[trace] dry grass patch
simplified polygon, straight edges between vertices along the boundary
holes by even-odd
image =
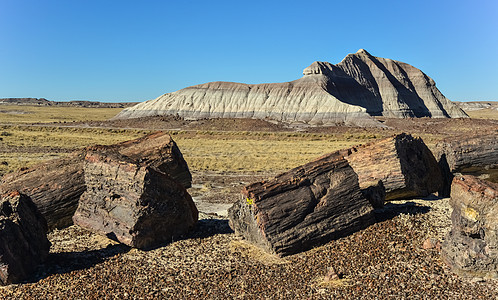
[[[0,119],[2,124],[44,123],[61,122],[70,122],[87,121],[91,120],[96,121],[106,120],[113,117],[120,112],[123,108],[94,108],[72,107],[61,107],[39,106],[4,105],[0,105]]]
[[[219,139],[207,138],[200,136],[188,136],[176,135],[174,138],[183,154],[191,169],[195,171],[228,171],[232,172],[249,171],[253,172],[282,171],[296,167],[323,155],[344,148],[348,148],[361,142],[355,139],[342,141],[326,137],[318,138],[312,138],[305,136],[280,138],[272,136],[262,139],[258,136],[248,135],[244,137],[237,136],[231,137],[224,136]]]
[[[239,253],[243,257],[249,259],[254,260],[260,263],[268,266],[286,264],[290,262],[275,255],[270,254],[262,250],[262,249],[242,240],[237,240],[230,241],[230,251],[233,253]]]
[[[107,145],[141,137],[149,131],[141,130],[108,129],[102,128],[85,128],[69,127],[39,126],[0,126],[0,136],[3,138],[1,142],[10,147],[52,147],[64,149],[74,149],[96,144],[102,144]]]
[[[487,109],[483,109],[472,111],[468,111],[467,113],[471,118],[482,119],[487,119],[498,120],[498,109],[488,108]]]

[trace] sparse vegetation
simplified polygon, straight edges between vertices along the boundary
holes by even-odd
[[[0,105],[0,124],[47,123],[58,122],[67,123],[92,120],[97,121],[102,120],[106,120],[114,116],[123,109],[119,108],[101,108],[65,107],[37,106],[4,105],[3,105]]]

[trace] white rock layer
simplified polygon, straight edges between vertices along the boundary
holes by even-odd
[[[315,62],[303,71],[303,77],[297,80],[283,83],[249,84],[226,82],[213,82],[192,86],[136,105],[125,109],[117,115],[115,119],[135,118],[149,116],[173,114],[189,119],[210,118],[246,118],[269,119],[292,123],[298,122],[316,125],[339,123],[362,125],[375,125],[376,121],[370,116],[403,117],[468,117],[465,113],[444,96],[436,87],[434,81],[418,69],[410,65],[392,60],[372,56],[361,48],[357,53],[347,55],[345,59],[336,65],[325,62]]]

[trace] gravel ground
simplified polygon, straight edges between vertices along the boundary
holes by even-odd
[[[49,261],[39,269],[30,282],[0,288],[0,298],[11,299],[235,299],[440,299],[495,299],[498,294],[498,282],[466,279],[455,276],[441,260],[437,243],[445,236],[450,224],[448,199],[429,199],[395,202],[376,212],[377,223],[361,231],[300,254],[281,258],[266,254],[236,237],[230,229],[226,218],[203,214],[195,230],[185,239],[172,242],[151,251],[142,251],[124,246],[74,226],[50,233],[49,238],[53,244]],[[432,238],[434,247],[430,249],[423,249],[423,244],[428,238]],[[339,277],[333,280],[326,276],[332,267]]]

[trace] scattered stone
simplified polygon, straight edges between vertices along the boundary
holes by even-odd
[[[443,258],[452,268],[457,273],[465,276],[476,277],[485,277],[498,278],[498,184],[482,180],[470,175],[454,177],[451,189],[451,198],[450,203],[453,209],[452,218],[452,227],[443,244],[442,251]]]
[[[185,234],[197,223],[198,213],[192,199],[183,186],[154,166],[148,161],[139,162],[116,152],[89,151],[86,156],[84,167],[87,190],[81,197],[78,208],[73,218],[74,223],[88,230],[99,233],[132,247],[143,249],[148,249],[168,241],[179,238]]]
[[[422,247],[424,250],[433,249],[440,250],[441,244],[440,246],[440,242],[433,238],[427,238],[423,243]]]
[[[381,181],[385,189],[385,200],[405,199],[416,197],[424,197],[429,195],[434,192],[438,191],[442,184],[442,177],[436,160],[421,138],[415,138],[408,134],[403,133],[395,136],[383,139],[364,145],[340,151],[345,157],[353,169],[358,175],[359,184],[361,189],[367,189],[373,186],[379,186],[379,181]],[[380,207],[380,199],[377,199],[376,207]]]
[[[357,176],[344,158],[340,155],[333,153],[279,175],[270,180],[254,183],[244,188],[242,192],[244,198],[234,204],[229,210],[230,227],[238,234],[269,252],[281,256],[289,255],[310,249],[314,246],[345,236],[368,226],[374,223],[373,208],[362,195],[359,188]]]
[[[332,266],[327,268],[327,273],[324,278],[324,281],[331,281],[340,279],[339,276],[336,271],[334,267],[333,268]]]
[[[45,220],[29,197],[16,191],[0,196],[0,284],[5,285],[21,282],[29,278],[33,273],[38,264],[42,263],[47,257],[49,253],[50,243],[47,238],[47,225]]]

